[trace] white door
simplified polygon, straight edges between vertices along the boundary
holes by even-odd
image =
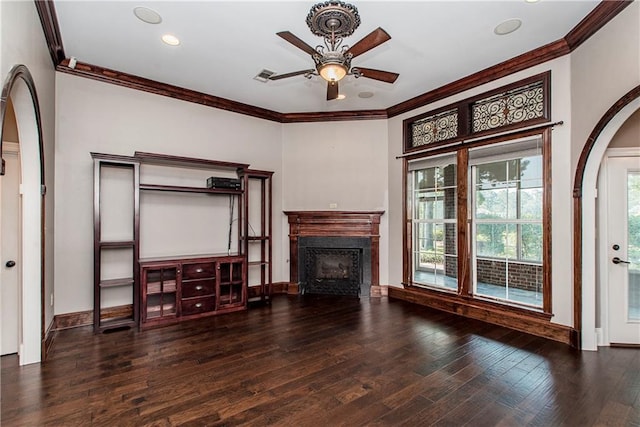
[[[18,144],[5,142],[2,147],[6,149],[3,154],[6,164],[6,174],[0,178],[1,183],[0,236],[1,240],[0,255],[0,320],[1,324],[0,355],[18,353],[19,310],[20,252],[20,200],[19,196],[20,166]]]
[[[608,252],[609,326],[609,341],[613,344],[640,344],[640,157],[610,157],[607,164],[608,174],[607,182],[608,206],[607,212]]]

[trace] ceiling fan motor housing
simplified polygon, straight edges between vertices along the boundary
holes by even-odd
[[[306,20],[308,26],[312,33],[320,37],[331,38],[332,36],[341,38],[349,36],[357,29],[361,22],[356,6],[335,0],[318,3],[311,8]]]

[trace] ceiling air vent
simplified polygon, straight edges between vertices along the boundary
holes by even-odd
[[[263,69],[259,74],[254,77],[255,80],[262,82],[267,82],[271,76],[275,74],[275,72],[269,70]]]

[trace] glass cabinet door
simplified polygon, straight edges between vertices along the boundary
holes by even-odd
[[[236,260],[238,261],[220,262],[219,265],[219,308],[223,308],[229,306],[243,305],[245,302],[243,272],[243,260]]]
[[[146,289],[146,299],[143,311],[146,320],[151,320],[171,316],[175,317],[177,314],[177,283],[179,270],[177,266],[167,266],[169,267],[149,268],[143,269],[143,278]]]

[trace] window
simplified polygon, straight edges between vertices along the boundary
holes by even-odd
[[[550,246],[548,232],[550,228],[550,175],[549,164],[550,129],[524,132],[506,137],[488,139],[451,148],[445,154],[414,156],[407,161],[407,222],[410,238],[408,242],[411,268],[405,270],[407,284],[537,311],[550,313]]]
[[[471,183],[471,202],[473,291],[474,295],[541,308],[543,300],[543,186],[541,136],[526,140],[469,150],[469,160]]]
[[[457,289],[457,238],[456,234],[457,220],[457,211],[456,207],[457,189],[456,159],[455,155],[448,155],[411,163],[412,177],[411,202],[413,238],[413,277],[417,283],[439,287]]]

